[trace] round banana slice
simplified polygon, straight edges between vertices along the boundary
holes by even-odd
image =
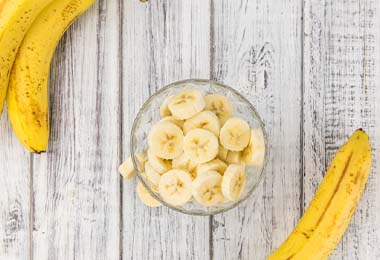
[[[228,99],[224,96],[219,94],[212,94],[210,95],[206,95],[205,98],[206,104],[206,108],[204,109],[214,112],[219,119],[222,125],[232,116],[233,109],[232,105]]]
[[[221,188],[222,177],[217,171],[211,171],[206,174],[201,174],[197,176],[193,182],[192,192],[194,197],[196,201],[205,206],[211,206],[223,203],[224,199]]]
[[[228,151],[227,156],[225,161],[229,164],[237,164],[241,163],[242,159],[241,156],[242,156],[241,152],[232,151]]]
[[[218,138],[211,132],[207,130],[201,129],[194,129],[189,131],[186,135],[184,139],[183,145],[184,153],[193,161],[197,163],[204,163],[209,161],[215,158],[218,153],[219,149],[219,145]]]
[[[172,159],[178,157],[183,151],[183,138],[184,138],[182,130],[176,125],[172,123],[166,122],[159,122],[153,126],[149,134],[148,139],[149,146],[153,153],[158,157],[165,159]]]
[[[158,122],[167,122],[172,123],[176,125],[182,129],[184,124],[184,120],[179,120],[175,118],[172,116],[168,116],[163,118]]]
[[[190,174],[193,179],[196,177],[197,173],[197,165],[195,162],[191,161],[189,157],[184,153],[182,155],[172,160],[172,167],[176,169],[181,169],[186,171]]]
[[[223,145],[219,145],[219,149],[217,157],[221,160],[226,161],[227,156],[228,152],[229,151],[222,146]]]
[[[252,129],[251,132],[249,145],[243,150],[242,155],[243,161],[248,165],[257,166],[261,166],[263,163],[265,155],[265,146],[264,137],[263,133],[261,129]]]
[[[139,182],[136,189],[138,196],[144,205],[151,207],[156,207],[161,206],[161,203],[154,198],[146,189],[143,184]]]
[[[186,120],[183,125],[183,129],[185,136],[190,130],[194,129],[199,128],[211,131],[213,133],[217,136],[219,136],[220,127],[220,123],[218,118],[213,112],[209,111],[202,111],[191,118]]]
[[[142,171],[146,170],[145,169],[145,164],[147,161],[148,160],[146,154],[144,153],[136,153],[135,156],[139,165],[139,169]]]
[[[154,188],[154,190],[157,190],[161,176],[150,164],[148,161],[145,165],[145,173],[147,178],[151,184]]]
[[[245,169],[244,165],[238,164],[230,164],[227,168],[224,174],[222,182],[222,190],[224,197],[231,201],[235,201],[239,199],[244,189],[246,182],[246,178]]]
[[[170,99],[173,98],[174,95],[170,95],[172,96],[167,97],[161,105],[160,108],[160,113],[161,117],[167,117],[172,115],[169,109],[168,104]]]
[[[135,169],[132,160],[131,156],[119,166],[119,172],[124,178],[129,179],[133,178],[135,175]],[[143,171],[144,171],[144,165],[147,159],[144,153],[138,153],[135,155],[137,159],[139,164],[139,168]]]
[[[171,169],[171,161],[159,158],[153,153],[151,149],[148,149],[147,153],[149,165],[153,167],[152,168],[160,174],[162,174],[166,172]]]
[[[177,94],[172,98],[168,102],[168,106],[171,113],[175,118],[180,119],[188,119],[204,109],[205,103],[204,97],[201,91],[196,89],[189,89],[181,92]]]
[[[210,171],[215,171],[223,175],[228,165],[219,159],[215,159],[208,162],[201,164],[199,164],[197,168],[197,172],[198,174],[207,173]]]
[[[227,120],[223,126],[220,131],[220,141],[223,146],[227,149],[233,151],[241,151],[248,145],[250,138],[250,128],[247,122],[239,118],[235,117]]]
[[[181,170],[177,169],[173,169],[161,176],[159,184],[159,192],[161,196],[164,200],[170,204],[177,206],[179,205],[183,205],[191,199],[192,195],[192,180],[188,172]]]

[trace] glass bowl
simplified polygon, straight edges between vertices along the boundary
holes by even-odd
[[[146,188],[150,194],[163,204],[170,208],[185,214],[206,216],[224,212],[235,207],[248,198],[255,189],[262,178],[267,159],[268,148],[266,134],[264,129],[264,125],[258,114],[252,104],[243,96],[231,87],[209,80],[190,79],[172,83],[159,90],[146,101],[138,113],[134,121],[131,133],[130,148],[130,152],[136,172],[138,178]],[[160,106],[167,97],[189,88],[193,88],[201,90],[205,95],[217,93],[226,96],[233,105],[233,115],[241,118],[247,121],[251,128],[260,128],[263,132],[265,144],[265,154],[263,163],[260,167],[252,166],[246,167],[246,186],[239,200],[237,201],[224,203],[216,206],[206,207],[193,200],[181,206],[175,206],[166,202],[161,198],[160,194],[151,188],[151,183],[146,177],[134,154],[146,151],[148,144],[148,136],[152,126],[161,119],[160,112]]]

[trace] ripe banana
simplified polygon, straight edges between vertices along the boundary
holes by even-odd
[[[119,167],[119,172],[124,178],[129,179],[133,178],[135,175],[135,169],[131,158],[130,156],[127,160],[122,163]],[[140,170],[143,171],[144,171],[145,165],[145,161],[146,163],[147,159],[144,153],[138,153],[134,156],[136,156],[139,166]]]
[[[148,149],[147,153],[148,161],[150,165],[156,171],[160,174],[162,174],[166,172],[171,169],[171,162],[168,160],[163,159],[158,157],[153,153],[151,149]]]
[[[184,153],[182,155],[172,160],[172,167],[175,169],[182,169],[186,171],[190,174],[193,179],[197,176],[197,165],[195,162],[191,161],[189,157]]]
[[[191,199],[192,195],[192,179],[189,173],[183,170],[176,169],[172,169],[161,176],[159,183],[159,192],[161,196],[164,200],[170,204],[175,205],[183,205]]]
[[[205,206],[213,206],[224,202],[224,198],[221,189],[222,177],[217,171],[211,171],[206,173],[198,175],[193,182],[192,192],[194,197],[197,202]]]
[[[184,153],[193,161],[197,163],[204,163],[209,161],[215,158],[219,151],[219,145],[218,138],[211,132],[207,130],[201,129],[194,129],[189,131],[186,135],[184,139],[183,146]]]
[[[216,115],[219,119],[222,126],[232,115],[233,111],[232,105],[228,99],[224,96],[217,94],[211,94],[206,96],[205,97],[206,106],[205,109],[210,111],[216,114]]]
[[[139,182],[137,185],[136,189],[138,196],[143,203],[145,205],[151,207],[156,207],[161,206],[161,203],[154,198],[153,197],[146,189],[143,184]]]
[[[262,165],[264,160],[265,154],[265,146],[264,137],[263,133],[261,129],[252,129],[251,131],[250,140],[248,145],[242,152],[242,156],[243,160],[247,165],[258,166]]]
[[[7,98],[8,112],[12,126],[18,138],[25,147],[32,152],[41,152],[46,150],[48,142],[49,132],[48,99],[48,84],[50,64],[54,51],[58,42],[62,35],[72,22],[82,13],[91,6],[95,0],[55,0],[44,9],[38,16],[28,30],[18,51],[11,73],[8,93]],[[35,1],[28,0],[28,5],[34,5]],[[37,2],[46,3],[49,1],[38,1]]]
[[[169,104],[170,99],[174,97],[174,95],[170,95],[172,96],[167,97],[163,102],[160,107],[160,114],[162,118],[167,117],[172,116],[172,112],[171,114],[170,110],[168,106],[168,102]]]
[[[232,164],[240,164],[242,160],[241,157],[242,157],[242,153],[240,152],[232,151],[228,151],[227,156],[225,160],[227,163]]]
[[[3,0],[0,3],[0,114],[1,114],[8,87],[10,72],[20,45],[28,29],[43,8],[49,4],[53,0],[11,0],[13,1]]]
[[[339,242],[345,231],[355,210],[363,192],[369,173],[371,165],[371,149],[368,138],[365,132],[360,129],[355,131],[346,143],[339,149],[327,171],[324,178],[311,203],[296,227],[285,242],[267,259],[270,260],[283,260],[287,259],[296,260],[319,260],[326,259]]]
[[[183,126],[183,130],[184,134],[187,134],[190,130],[194,129],[199,128],[211,131],[213,133],[218,137],[219,136],[220,126],[219,120],[218,118],[213,112],[209,111],[202,111],[184,122]]]
[[[224,162],[218,159],[215,159],[208,162],[201,164],[200,163],[197,167],[197,173],[199,174],[206,173],[210,171],[215,171],[223,175],[227,167],[227,164]]]
[[[172,123],[176,125],[182,129],[184,124],[184,121],[183,120],[179,120],[177,119],[172,116],[165,116],[167,117],[163,117],[159,122],[167,122]]]
[[[233,151],[241,151],[249,144],[250,136],[250,128],[248,123],[242,119],[234,117],[227,120],[223,126],[220,131],[220,141],[223,146],[227,149]]]
[[[189,89],[181,92],[177,94],[170,98],[167,102],[168,107],[171,113],[175,118],[183,120],[190,118],[205,108],[205,100],[203,95],[201,91],[196,89]]]
[[[227,168],[224,174],[222,182],[222,192],[225,198],[231,201],[235,201],[240,198],[241,195],[245,187],[246,181],[245,166],[241,164],[230,164]]]

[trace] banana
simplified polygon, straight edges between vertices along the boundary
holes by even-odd
[[[206,107],[204,108],[207,110],[214,112],[219,119],[222,126],[232,115],[233,111],[233,109],[232,105],[230,102],[226,97],[218,94],[211,94],[205,96]]]
[[[308,208],[295,228],[288,238],[267,260],[281,260],[285,259],[298,260],[304,259],[313,260],[318,260],[327,259],[331,252],[336,247],[344,233],[358,204],[367,180],[371,166],[371,149],[368,138],[365,132],[360,129],[353,133],[349,139],[339,150],[332,161],[328,169],[322,182]]]
[[[156,207],[161,206],[161,203],[154,198],[153,197],[146,189],[143,184],[139,182],[136,189],[138,196],[144,205],[151,207]]]
[[[162,174],[170,170],[171,168],[171,161],[163,159],[158,157],[153,153],[151,149],[148,149],[147,153],[148,161],[150,165],[156,171],[160,174]]]
[[[191,199],[192,195],[192,179],[189,174],[189,173],[183,170],[173,169],[161,176],[159,184],[159,192],[161,197],[168,203],[176,206],[183,205]]]
[[[228,150],[226,149],[221,145],[219,145],[219,149],[217,157],[221,160],[226,161],[228,153]]]
[[[227,156],[225,161],[229,164],[240,164],[242,160],[241,155],[243,154],[240,152],[232,151],[228,151]]]
[[[218,159],[214,159],[214,160],[201,164],[200,163],[197,167],[197,174],[207,173],[210,171],[215,171],[223,175],[227,167],[227,164],[222,161]]]
[[[218,138],[211,132],[207,130],[201,129],[194,129],[189,131],[186,135],[184,139],[183,146],[184,153],[193,161],[197,163],[204,163],[209,161],[215,158],[219,151],[219,145]]]
[[[186,120],[183,125],[183,131],[185,135],[191,130],[194,129],[199,128],[211,131],[213,133],[217,136],[219,136],[220,126],[219,120],[218,118],[213,112],[209,111],[203,111],[188,119]]]
[[[184,121],[183,120],[179,120],[175,118],[172,116],[167,116],[163,118],[158,122],[167,122],[172,123],[176,125],[182,129],[184,124]]]
[[[9,82],[10,72],[20,45],[28,29],[38,15],[52,0],[2,0],[0,3],[0,114],[1,114]]]
[[[149,146],[151,151],[158,157],[165,159],[173,159],[177,157],[182,154],[183,150],[183,140],[184,138],[182,130],[176,125],[172,123],[166,122],[159,122],[153,126],[149,134],[148,139]]]
[[[160,114],[162,118],[167,117],[172,116],[172,113],[171,113],[169,108],[168,105],[170,99],[174,97],[174,95],[170,95],[172,96],[167,97],[161,105],[160,108]]]
[[[190,159],[184,152],[182,155],[172,160],[172,167],[175,169],[181,169],[186,171],[190,174],[193,179],[196,177],[197,173],[197,164],[190,160]]]
[[[150,185],[152,189],[156,191],[158,190],[158,186],[161,176],[150,164],[148,161],[145,165],[145,171],[146,177],[149,181],[151,185]]]
[[[235,201],[239,199],[245,187],[246,182],[246,178],[245,169],[244,165],[238,164],[230,164],[225,171],[223,178],[221,188],[222,186],[222,192],[225,198],[231,201]]]
[[[207,206],[213,206],[224,202],[224,198],[221,190],[222,176],[218,172],[214,171],[210,171],[206,174],[201,174],[197,176],[193,182],[192,193],[196,201],[202,205]]]
[[[171,113],[175,118],[183,120],[190,118],[204,109],[205,105],[205,100],[202,92],[196,89],[189,89],[181,92],[177,94],[173,97],[168,100],[168,107]]]
[[[250,128],[247,122],[242,119],[234,117],[227,120],[223,126],[220,131],[220,141],[223,146],[227,149],[233,151],[241,151],[249,144],[250,136]]]
[[[130,179],[134,177],[135,175],[135,169],[131,158],[130,156],[127,160],[122,163],[119,167],[119,173],[126,179]],[[147,159],[144,153],[138,153],[135,155],[137,159],[139,164],[139,169],[140,167],[141,171],[145,171],[144,170],[145,163]]]
[[[248,145],[242,152],[242,160],[243,160],[245,164],[253,166],[261,166],[263,163],[265,155],[265,146],[264,137],[263,133],[261,129],[252,129],[251,131],[249,144]]]

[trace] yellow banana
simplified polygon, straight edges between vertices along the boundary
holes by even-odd
[[[77,17],[92,5],[95,0],[55,0],[42,11],[31,26],[26,34],[17,54],[14,65],[11,72],[7,100],[9,117],[14,131],[19,140],[26,148],[32,152],[42,152],[46,150],[48,142],[49,134],[48,95],[48,84],[50,64],[56,46],[65,31],[73,21]]]
[[[9,76],[17,51],[28,29],[34,20],[44,7],[48,5],[53,0],[0,0],[0,114],[1,114],[9,80]]]
[[[296,227],[285,242],[267,259],[269,260],[319,260],[326,259],[339,242],[345,231],[360,199],[367,180],[371,165],[371,149],[368,138],[365,132],[360,129],[354,132],[347,142],[339,149],[326,173],[324,178],[311,203]]]

